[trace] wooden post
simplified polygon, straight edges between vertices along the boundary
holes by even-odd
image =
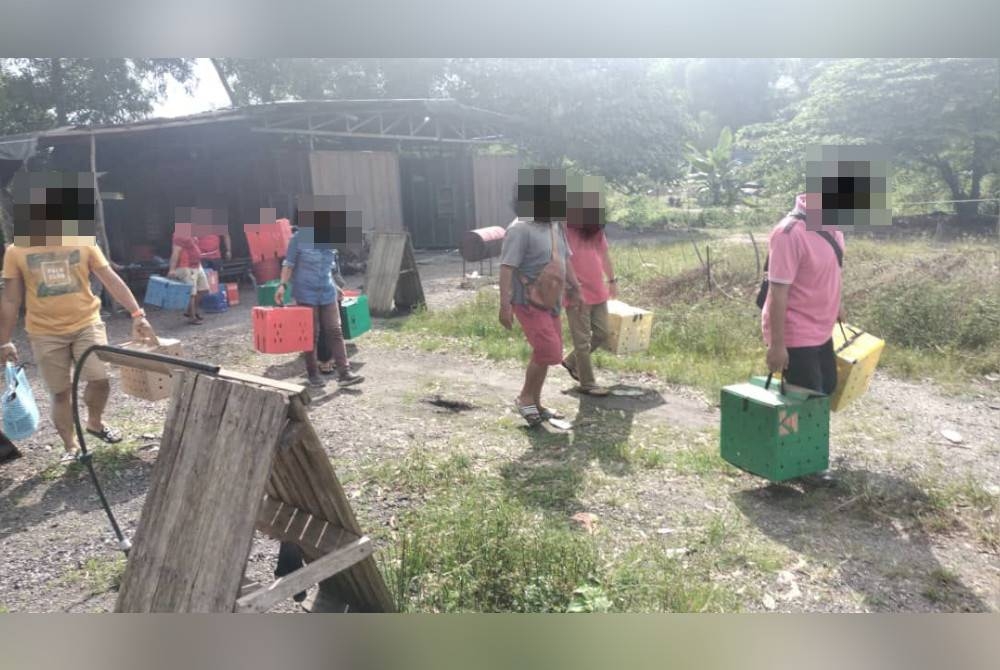
[[[710,294],[712,287],[711,284],[711,273],[710,246],[706,244],[706,265],[707,287]]]
[[[97,243],[103,252],[110,263],[111,257],[109,249],[104,217],[103,202],[100,193],[100,186],[96,169],[96,141],[95,134],[91,132],[90,139],[90,168],[94,177],[95,191],[95,201],[96,209],[95,218]]]

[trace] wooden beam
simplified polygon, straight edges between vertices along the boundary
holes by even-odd
[[[96,228],[96,235],[98,244],[107,259],[111,260],[104,215],[103,202],[100,193],[99,179],[96,168],[96,141],[95,136],[92,132],[89,139],[90,141],[90,168],[94,178],[96,214],[95,218]]]
[[[302,549],[308,559],[315,560],[344,546],[358,540],[358,536],[280,500],[266,496],[257,517],[256,528],[269,537],[282,541],[295,543]]]
[[[240,613],[265,612],[278,603],[306,589],[315,584],[341,572],[369,557],[374,552],[374,547],[369,537],[362,537],[338,549],[275,581],[269,586],[238,599],[234,611]]]
[[[220,378],[244,383],[267,389],[271,389],[281,391],[291,396],[299,398],[304,403],[308,405],[311,399],[304,386],[273,379],[227,369],[220,369],[217,376]]]

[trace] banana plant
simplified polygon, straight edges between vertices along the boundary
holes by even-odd
[[[701,198],[707,205],[732,207],[738,204],[744,204],[744,188],[751,186],[739,177],[739,162],[733,159],[733,133],[729,127],[724,127],[720,133],[716,146],[703,152],[690,144],[687,145],[688,152],[687,159],[690,165],[689,182],[694,185]]]

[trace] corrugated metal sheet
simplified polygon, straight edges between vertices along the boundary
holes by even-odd
[[[476,229],[494,226],[506,227],[515,217],[512,202],[516,194],[517,171],[521,164],[520,156],[512,155],[481,155],[473,157],[473,168]]]
[[[359,201],[362,212],[362,224],[365,232],[404,232],[400,191],[398,155],[389,152],[373,151],[312,151],[309,160],[313,193],[319,195],[342,195],[355,196]]]

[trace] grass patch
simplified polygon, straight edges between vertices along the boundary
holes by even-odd
[[[714,583],[711,575],[726,566],[756,564],[757,559],[746,559],[747,544],[733,541],[734,521],[711,527],[689,559],[669,555],[659,541],[650,540],[623,549],[612,546],[618,535],[600,530],[593,536],[570,525],[566,510],[554,510],[546,503],[544,491],[567,482],[567,472],[557,467],[531,467],[538,500],[522,494],[512,495],[503,478],[487,471],[476,471],[474,463],[452,457],[436,458],[419,449],[396,466],[377,466],[370,475],[422,500],[399,515],[396,531],[386,538],[389,546],[378,554],[382,570],[402,612],[489,612],[734,611],[740,608],[740,597],[730,585]]]
[[[89,595],[99,595],[119,588],[126,564],[126,560],[124,556],[120,555],[113,557],[88,558],[80,567],[66,573],[64,580],[67,584],[77,586],[88,592]]]
[[[948,603],[955,600],[957,596],[954,589],[961,588],[961,582],[958,576],[951,571],[944,568],[936,568],[928,576],[928,584],[921,593],[929,601],[936,604]]]
[[[940,480],[929,477],[915,483],[899,480],[884,480],[872,477],[865,473],[850,473],[842,478],[849,496],[850,509],[874,520],[891,518],[908,519],[917,523],[923,531],[930,534],[945,535],[968,532],[985,550],[1000,554],[1000,496],[987,491],[979,482],[971,478],[956,481],[948,479]]]
[[[986,242],[937,247],[927,240],[889,241],[853,238],[849,240],[845,264],[845,302],[851,322],[886,340],[881,366],[902,377],[929,378],[957,385],[975,376],[1000,371],[1000,266],[994,246]],[[655,318],[649,351],[621,357],[598,351],[594,358],[597,366],[614,371],[652,373],[667,381],[698,387],[714,398],[722,386],[764,371],[764,348],[759,328],[760,314],[753,301],[759,281],[758,263],[750,243],[720,239],[697,242],[703,259],[707,243],[712,249],[713,288],[709,290],[704,270],[689,241],[649,245],[615,245],[612,249],[624,301],[654,310]],[[450,310],[418,313],[403,324],[399,332],[416,338],[418,346],[427,350],[459,348],[495,359],[527,360],[530,351],[518,327],[506,332],[498,322],[499,297],[495,288],[482,289],[472,301]],[[759,239],[761,262],[767,251]]]

